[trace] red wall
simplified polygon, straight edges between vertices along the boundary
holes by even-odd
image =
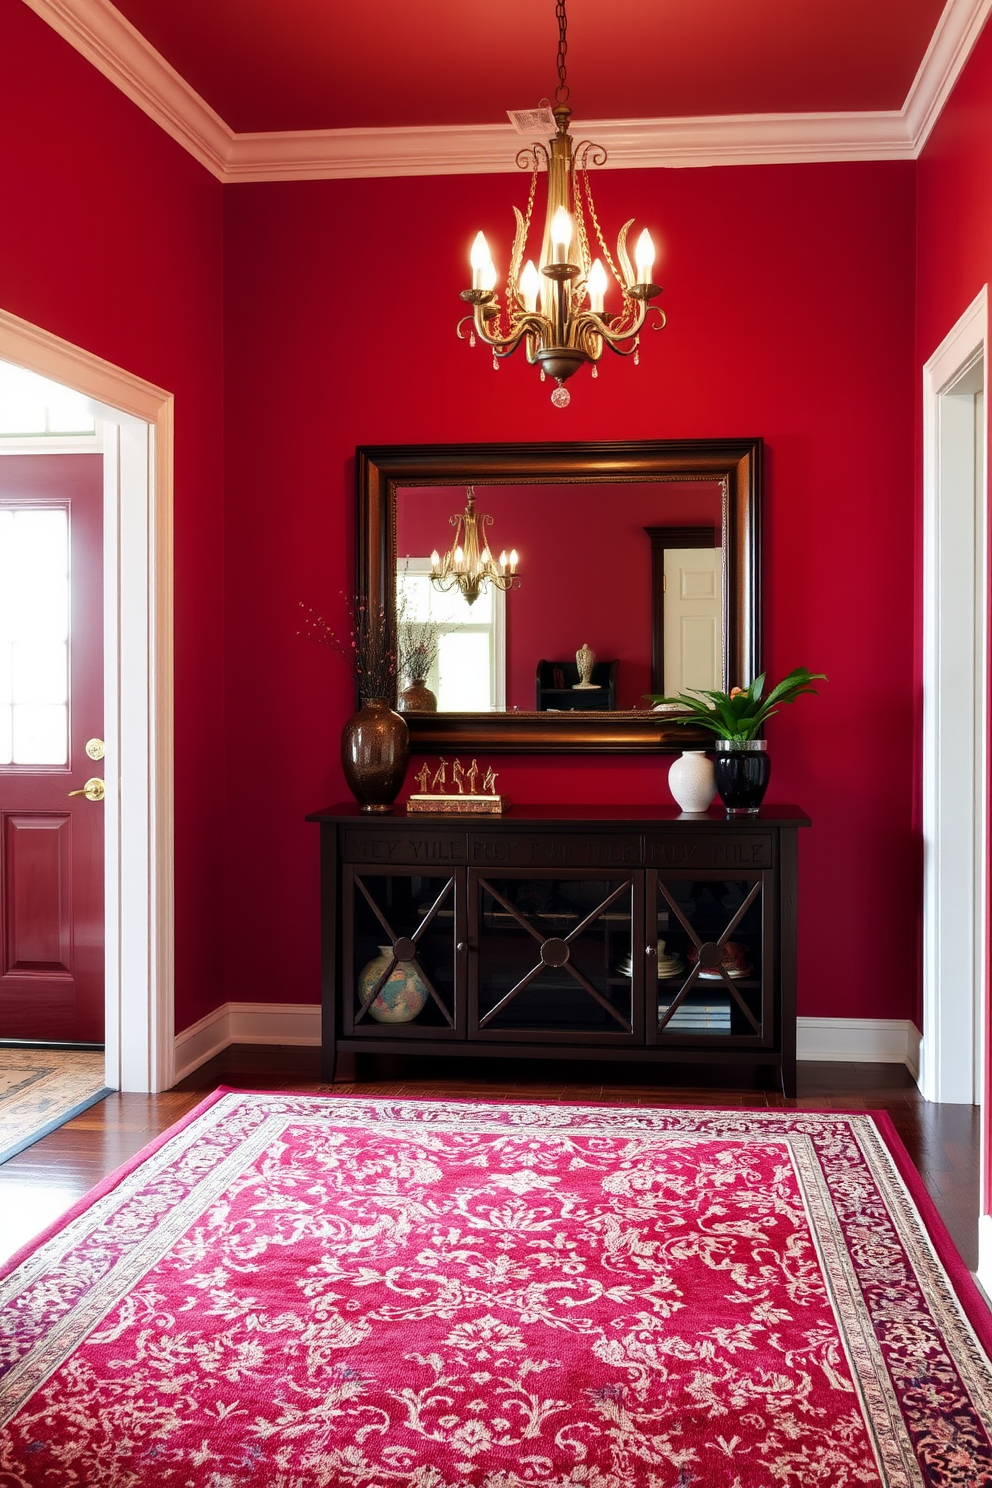
[[[300,600],[329,614],[352,587],[355,444],[517,440],[764,436],[767,451],[764,555],[766,662],[776,676],[800,662],[830,675],[819,699],[805,698],[770,725],[774,799],[804,804],[815,820],[801,847],[800,1010],[803,1014],[904,1017],[913,1014],[916,967],[909,918],[919,907],[913,740],[918,719],[914,629],[914,222],[916,166],[900,163],[601,173],[596,184],[600,218],[614,227],[634,214],[665,241],[666,331],[646,336],[640,367],[610,359],[597,382],[578,374],[569,410],[557,412],[533,370],[514,360],[493,373],[489,356],[454,339],[468,246],[478,226],[506,253],[522,175],[219,186],[18,0],[0,0],[0,305],[176,392],[176,564],[177,1028],[226,1000],[315,1001],[318,995],[317,833],[303,813],[345,795],[337,753],[353,690],[340,658],[299,638]],[[578,757],[494,760],[514,800],[665,801],[667,760]],[[962,208],[953,140],[921,172],[921,198],[988,234],[975,172]],[[921,338],[942,321],[952,290],[936,288],[947,257],[921,233]],[[974,292],[968,289],[946,315],[949,325]],[[965,108],[983,107],[978,85]]]
[[[918,315],[916,361],[920,369],[985,285],[992,281],[992,60],[992,28],[986,27],[918,162]],[[988,1211],[992,1180],[992,1089],[989,1083],[992,1040],[986,1028],[985,1173],[983,1211]],[[922,389],[918,381],[917,448],[922,450]],[[922,595],[917,589],[917,630],[919,635]],[[917,553],[922,554],[922,536],[917,522]],[[987,399],[990,368],[985,366]]]
[[[513,204],[525,199],[521,175],[245,185],[225,190],[227,365],[227,792],[228,996],[309,1001],[317,995],[317,834],[303,813],[346,796],[338,762],[339,731],[353,700],[343,659],[297,637],[300,600],[330,615],[352,586],[354,446],[373,443],[764,436],[767,455],[764,553],[766,662],[776,676],[801,663],[830,675],[819,698],[804,698],[770,725],[773,800],[800,802],[815,819],[801,846],[800,1012],[804,1015],[910,1017],[916,965],[907,917],[918,905],[918,857],[913,829],[914,643],[913,636],[914,167],[908,163],[602,173],[595,182],[600,219],[615,226],[633,214],[664,238],[667,330],[646,336],[639,368],[612,358],[597,381],[576,375],[569,410],[555,411],[535,371],[516,359],[493,371],[489,355],[455,340],[467,249],[478,226],[507,253]],[[665,802],[667,758],[617,760],[578,756],[494,761],[514,801]],[[395,290],[399,268],[416,291]]]
[[[476,487],[476,511],[494,518],[485,534],[495,555],[517,549],[520,577],[506,596],[506,708],[534,710],[538,660],[570,660],[586,640],[600,661],[619,659],[617,708],[646,707],[642,696],[651,690],[652,550],[645,526],[707,526],[714,531],[714,545],[720,545],[720,487],[713,483],[674,482],[602,486]],[[449,549],[454,535],[448,519],[465,506],[465,487],[401,489],[397,502],[397,557],[429,557],[433,549]]]
[[[223,725],[223,658],[222,225],[222,188],[19,0],[0,0],[0,306],[176,394],[175,495],[176,796],[176,1017],[180,1029],[223,1001],[223,793],[218,784],[226,747]]]

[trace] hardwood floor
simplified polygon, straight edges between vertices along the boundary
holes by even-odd
[[[643,1069],[594,1064],[520,1062],[518,1066],[483,1059],[405,1060],[370,1056],[357,1062],[354,1078],[339,1079],[332,1088],[339,1094],[353,1090],[370,1095],[416,1095],[705,1106],[790,1106],[853,1110],[886,1109],[970,1270],[976,1269],[980,1144],[978,1107],[925,1103],[907,1070],[897,1065],[800,1062],[798,1099],[786,1102],[777,1087],[742,1085],[739,1070],[715,1082],[712,1071],[666,1070],[666,1084],[649,1083]],[[119,1166],[221,1084],[239,1088],[321,1090],[318,1049],[235,1045],[162,1095],[114,1094],[0,1167],[0,1262],[36,1235],[105,1176]],[[755,1070],[755,1080],[769,1077]]]

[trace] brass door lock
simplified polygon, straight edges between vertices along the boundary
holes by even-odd
[[[105,752],[105,744],[103,740],[95,737],[88,740],[85,745],[85,751],[88,757],[94,761],[98,761],[104,758]]]
[[[106,790],[104,781],[97,777],[91,777],[80,790],[69,791],[68,796],[84,795],[87,800],[95,802],[105,799]]]

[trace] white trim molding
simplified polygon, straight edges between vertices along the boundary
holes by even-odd
[[[980,1102],[982,1082],[978,1075],[986,993],[986,906],[988,839],[987,741],[989,616],[987,547],[988,537],[985,420],[976,417],[975,393],[984,384],[988,363],[988,294],[985,286],[923,367],[923,797],[923,1042],[920,1085],[927,1100],[970,1104]]]
[[[30,7],[220,181],[228,182],[491,173],[511,172],[521,140],[510,125],[235,133],[108,0],[25,0]],[[917,158],[992,8],[992,0],[948,0],[902,109],[892,111],[782,115],[746,115],[579,123],[607,149],[613,168],[772,164]]]
[[[232,1044],[319,1046],[321,1042],[321,1007],[314,1004],[225,1003],[175,1036],[175,1081],[179,1081]],[[916,1078],[920,1033],[909,1020],[818,1018],[798,1018],[797,1040],[799,1060],[841,1062],[872,1062],[904,1064]]]
[[[95,411],[104,420],[105,650],[105,797],[106,1081],[111,1088],[152,1093],[173,1084],[173,769],[172,551],[173,395],[11,314],[0,309],[0,357],[77,390],[93,400]]]
[[[797,1021],[797,1058],[802,1061],[898,1063],[904,1065],[916,1079],[919,1067],[921,1034],[910,1019],[799,1017]]]
[[[979,1217],[978,1240],[978,1268],[976,1274],[976,1279],[984,1292],[987,1300],[992,1299],[992,1215],[982,1213]]]
[[[179,1081],[232,1044],[283,1046],[321,1046],[321,1007],[315,1004],[225,1003],[175,1036],[175,1081]]]

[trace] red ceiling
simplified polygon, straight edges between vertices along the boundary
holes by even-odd
[[[366,0],[365,5],[329,0],[115,0],[117,7],[237,132],[358,127],[505,123],[505,109],[531,108],[554,90],[557,29],[553,0]],[[944,0],[568,0],[570,100],[577,119],[898,109],[902,106],[943,7]]]

